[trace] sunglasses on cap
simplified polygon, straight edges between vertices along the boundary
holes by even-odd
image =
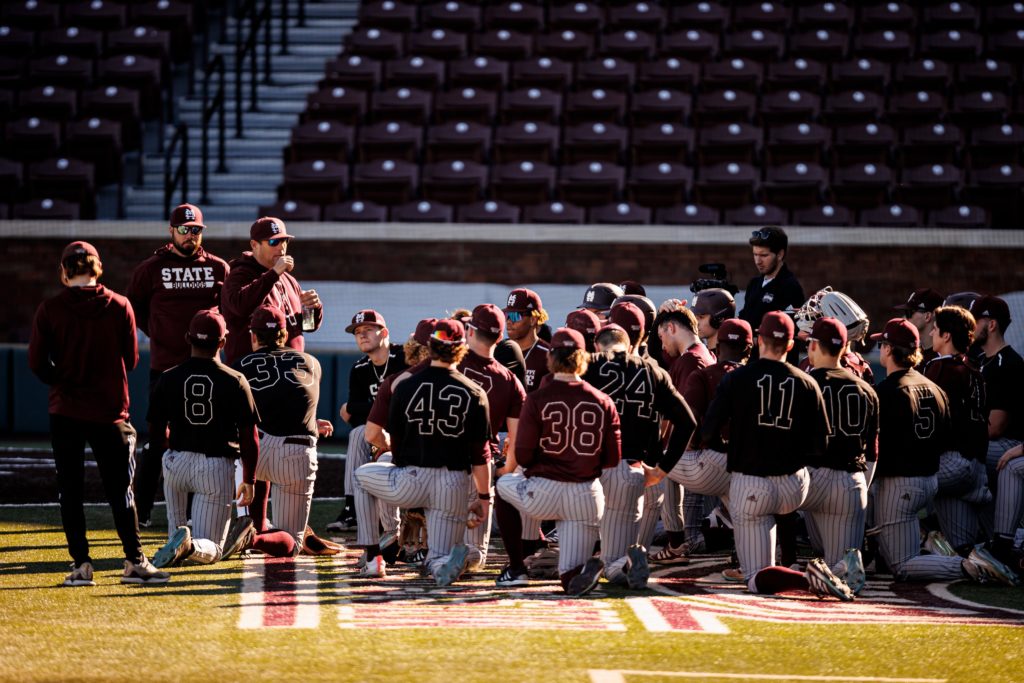
[[[190,233],[196,236],[200,235],[205,227],[196,225],[190,226],[182,225],[180,226],[174,226],[174,230],[180,235],[186,235]]]
[[[271,247],[277,247],[282,243],[288,241],[288,238],[284,237],[278,238],[271,238],[266,240],[267,244]]]
[[[506,321],[511,323],[515,323],[520,322],[523,318],[523,314],[519,312],[507,312],[506,315]]]
[[[755,230],[751,233],[751,237],[755,239],[762,240],[768,240],[772,238],[775,233],[772,231],[765,229],[758,229],[760,230]]]
[[[447,343],[454,343],[463,341],[461,337],[454,337],[446,330],[436,330],[431,334],[431,338]]]

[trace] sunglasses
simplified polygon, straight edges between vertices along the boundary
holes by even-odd
[[[752,232],[750,236],[754,239],[763,240],[768,240],[772,238],[775,232],[765,229],[760,229]]]
[[[431,335],[432,338],[445,343],[457,343],[462,341],[462,337],[457,337],[446,330],[435,330]]]
[[[275,247],[279,246],[282,242],[287,242],[288,238],[282,238],[271,238],[267,240],[267,244],[271,247]]]
[[[190,226],[182,225],[180,226],[174,226],[174,228],[179,235],[186,235],[190,233],[196,236],[200,235],[205,227],[196,225]]]
[[[523,314],[519,312],[510,312],[506,314],[506,321],[512,323],[517,323],[523,319]]]

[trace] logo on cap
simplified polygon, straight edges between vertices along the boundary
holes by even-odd
[[[514,293],[513,293],[508,296],[507,306],[511,307],[515,305],[517,297],[518,296]]]
[[[186,208],[184,211],[185,216],[186,220],[192,221],[195,220],[195,214],[192,210],[191,208]]]
[[[280,233],[280,228],[277,223],[272,222],[271,224],[270,222],[270,227],[271,233],[275,235]]]
[[[355,315],[354,322],[357,323],[361,323],[365,320],[365,316],[364,312],[360,311]]]
[[[586,293],[585,297],[585,301],[589,302],[593,302],[595,297],[595,291],[593,290],[588,290]]]
[[[732,333],[728,334],[727,333],[727,338],[731,340],[737,340],[741,337],[740,336],[739,334]]]

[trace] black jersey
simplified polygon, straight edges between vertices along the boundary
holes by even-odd
[[[988,421],[985,386],[982,374],[968,364],[965,355],[942,355],[930,361],[924,371],[925,376],[943,389],[948,399],[953,431],[948,449],[960,452],[965,458],[985,462],[988,448]]]
[[[472,465],[486,464],[489,454],[490,431],[487,396],[482,388],[457,370],[432,365],[421,372],[402,381],[394,389],[388,417],[387,429],[391,436],[394,465],[413,466],[469,471]]]
[[[951,422],[947,396],[943,390],[914,369],[907,369],[891,373],[875,388],[880,402],[878,466],[875,477],[905,476],[909,477],[932,476],[938,471],[939,455],[949,449]]]
[[[879,413],[879,401],[875,390],[865,381],[846,368],[816,368],[809,373],[819,385],[823,396],[830,426],[828,446],[821,466],[849,472],[867,471],[866,463],[877,461]]]
[[[252,433],[258,421],[257,409],[247,380],[242,374],[224,365],[218,359],[192,358],[164,372],[157,381],[150,402],[147,420],[159,434],[168,424],[170,428],[169,445],[172,450],[199,452],[211,457],[237,458],[240,454],[239,439]]]
[[[316,416],[322,368],[316,358],[309,354],[286,348],[263,348],[236,361],[234,367],[246,376],[258,409],[261,431],[277,436],[308,435],[317,438]]]
[[[346,406],[350,415],[349,424],[353,427],[365,425],[371,407],[381,382],[388,376],[403,372],[407,367],[402,346],[398,344],[389,344],[389,357],[383,366],[374,365],[369,356],[364,356],[357,361],[350,370],[349,381],[349,392]]]
[[[1007,412],[1008,420],[1006,428],[1001,437],[1016,440],[1024,440],[1024,398],[1021,393],[1021,389],[1024,385],[1024,359],[1008,344],[991,357],[983,356],[981,360],[980,369],[985,380],[988,405],[988,410],[1000,410]]]
[[[808,375],[789,363],[764,359],[759,359],[727,374],[723,377],[701,427],[702,440],[709,443],[729,423],[727,470],[758,476],[771,476],[791,474],[806,466],[820,466],[826,449],[829,425],[822,395],[815,381]]]
[[[641,460],[651,466],[660,465],[664,472],[670,471],[681,456],[693,433],[696,423],[692,412],[681,395],[675,388],[670,375],[654,361],[621,351],[607,354],[594,354],[583,379],[595,388],[611,397],[615,403],[620,419],[622,457],[629,460]],[[662,451],[660,437],[660,419],[671,421],[673,428],[667,451]]]

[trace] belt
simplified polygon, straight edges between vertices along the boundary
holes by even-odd
[[[283,438],[283,443],[288,444],[300,445],[312,447],[316,446],[317,440],[311,436],[289,436]],[[260,437],[267,436],[277,436],[259,430]]]

